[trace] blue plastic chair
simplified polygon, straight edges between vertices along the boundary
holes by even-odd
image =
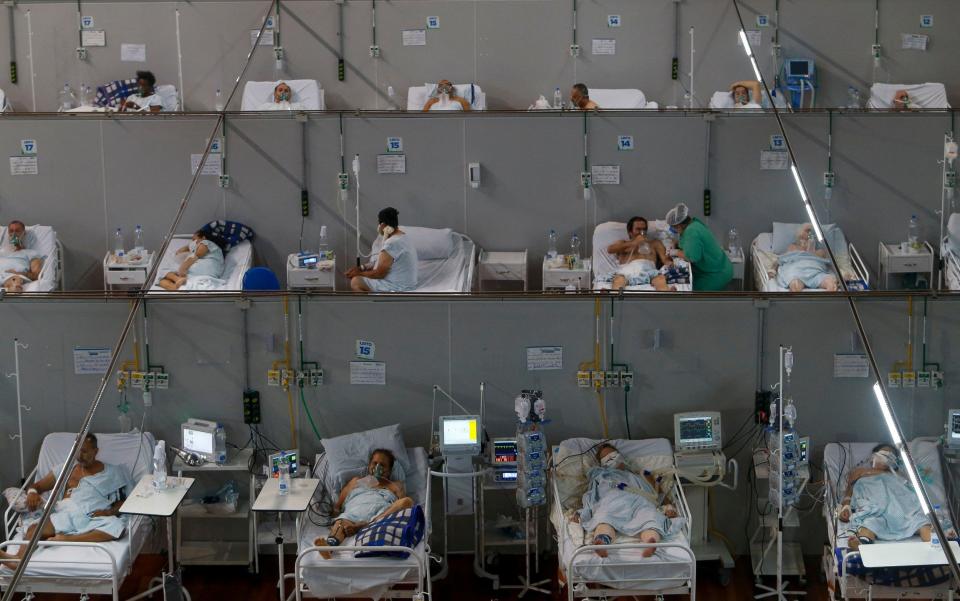
[[[242,287],[244,291],[273,291],[280,290],[280,283],[275,273],[267,267],[255,267],[248,270],[245,274],[243,280]]]

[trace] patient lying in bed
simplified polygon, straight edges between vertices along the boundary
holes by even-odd
[[[200,284],[204,281],[215,282],[223,276],[225,265],[223,252],[216,243],[208,239],[204,231],[198,230],[188,245],[177,250],[177,257],[183,257],[180,267],[176,272],[169,272],[156,284],[165,290],[176,291],[189,284],[188,288],[203,288]]]
[[[675,287],[669,286],[666,278],[657,267],[658,262],[665,267],[672,265],[672,260],[667,253],[662,241],[647,238],[648,222],[644,217],[632,217],[627,224],[628,239],[616,242],[607,247],[607,252],[617,257],[620,267],[607,276],[610,281],[612,290],[620,290],[627,286],[652,285],[656,291],[666,291],[675,290]]]
[[[795,242],[788,247],[788,252],[778,257],[778,265],[777,278],[779,285],[793,292],[799,292],[806,288],[819,288],[829,291],[838,291],[838,281],[832,270],[826,249],[818,249],[816,240],[813,234],[813,227],[809,222],[800,226]]]
[[[265,111],[305,110],[305,106],[300,102],[295,102],[292,100],[293,94],[291,87],[285,82],[282,81],[275,86],[272,98],[272,100],[262,103],[258,106],[258,110]]]
[[[671,504],[661,504],[656,480],[650,474],[638,475],[629,470],[618,450],[610,444],[603,444],[598,451],[599,466],[591,469],[588,474],[589,483],[587,492],[582,496],[582,508],[574,517],[587,532],[593,532],[593,545],[611,545],[618,533],[628,536],[637,536],[645,543],[656,543],[674,532],[679,524],[677,509]],[[643,557],[651,557],[656,551],[655,546],[643,550]],[[598,556],[607,557],[606,550],[596,550]]]
[[[856,549],[862,544],[871,544],[877,540],[899,541],[918,535],[924,541],[931,541],[932,526],[918,505],[915,493],[909,480],[900,472],[896,449],[887,443],[874,447],[871,467],[863,467],[852,470],[848,477],[848,487],[838,516],[841,521],[849,523],[851,534],[848,540],[849,548]],[[946,533],[952,539],[957,534],[951,529]]]
[[[26,247],[27,241],[26,227],[20,220],[12,220],[8,225],[5,239],[0,247],[0,281],[7,292],[22,292],[25,284],[36,280],[39,276],[46,258],[40,251]]]
[[[344,487],[334,508],[334,513],[339,515],[326,538],[317,538],[314,542],[315,546],[338,546],[348,537],[356,534],[360,529],[369,524],[380,520],[394,513],[413,507],[413,500],[405,494],[403,483],[390,480],[390,476],[395,464],[395,457],[391,451],[384,449],[373,450],[368,462],[368,475],[355,477]],[[320,552],[321,556],[328,560],[333,555],[329,552]]]
[[[132,482],[124,467],[101,463],[97,458],[97,438],[92,434],[88,434],[77,454],[76,464],[68,477],[67,487],[62,499],[57,502],[48,522],[43,525],[40,536],[42,540],[80,542],[105,542],[119,538],[124,532],[125,522],[118,514],[125,490],[132,490]],[[22,526],[26,528],[25,539],[32,537],[39,524],[38,512],[43,502],[41,494],[53,489],[56,478],[51,472],[29,489],[22,507],[29,513],[25,514]],[[25,551],[25,546],[20,546],[16,555],[0,552],[0,560],[18,559]],[[6,562],[5,566],[15,569],[18,562]]]

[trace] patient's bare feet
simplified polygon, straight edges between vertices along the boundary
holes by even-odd
[[[314,545],[318,547],[327,547],[328,544],[325,538],[321,537],[314,540]],[[326,551],[320,551],[319,553],[323,558],[328,560],[332,558],[332,552]]]
[[[16,570],[19,562],[4,562],[1,560],[17,559],[19,558],[15,555],[0,551],[0,562],[4,566],[12,570]]]
[[[593,545],[609,545],[612,541],[608,535],[597,535],[593,541]],[[603,549],[596,549],[595,552],[599,557],[604,558],[608,557],[607,551]]]
[[[659,537],[654,533],[646,533],[641,535],[641,541],[644,543],[655,543],[659,541]],[[656,547],[651,547],[643,549],[642,556],[646,558],[653,556],[656,551]]]
[[[671,504],[663,505],[663,512],[666,517],[671,518],[675,518],[679,516],[679,513],[675,506]]]

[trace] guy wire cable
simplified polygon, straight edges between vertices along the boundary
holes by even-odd
[[[874,390],[886,423],[891,432],[892,441],[906,460],[906,466],[911,482],[917,490],[918,497],[926,503],[928,515],[941,541],[948,540],[928,494],[921,484],[922,480],[908,446],[905,441],[904,434],[893,410],[882,374],[854,297],[848,294],[846,299],[873,373],[875,377]],[[785,129],[780,111],[772,101],[771,92],[762,73],[758,73],[784,141],[793,167],[795,178],[803,200],[818,232],[824,231],[821,222],[812,204],[801,176],[792,145]],[[943,546],[954,581],[960,582],[960,566],[950,545]],[[842,273],[833,250],[827,238],[823,237],[823,242],[834,270],[838,274]],[[746,31],[738,0],[732,0],[741,29]],[[844,292],[850,293],[848,285],[843,278],[839,277]],[[750,54],[751,62],[755,60],[748,40],[744,40]]]
[[[78,433],[65,462],[58,474],[49,498],[56,499],[62,495],[68,480],[68,475],[73,469],[79,449],[90,430],[93,419],[121,356],[121,352],[133,325],[141,304],[145,303],[144,294],[153,281],[160,267],[158,260],[151,269],[146,278],[139,294],[133,302],[114,346],[115,351],[98,386],[96,393],[82,420]],[[18,586],[30,559],[38,546],[43,525],[47,523],[56,503],[48,501],[45,505],[37,527],[27,544],[23,555],[20,559],[3,595],[2,601],[11,601],[19,593]],[[198,168],[195,172],[187,190],[182,198],[172,223],[158,252],[158,257],[164,255],[184,214],[203,170]],[[257,48],[275,0],[270,0],[268,8],[264,16],[256,41],[248,54],[243,67],[224,106],[227,107],[235,94]],[[222,110],[218,116],[209,136],[199,164],[203,165],[209,156],[214,138],[225,116]]]

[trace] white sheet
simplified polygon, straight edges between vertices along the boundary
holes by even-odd
[[[197,289],[204,291],[223,292],[238,291],[242,290],[243,275],[252,267],[253,257],[253,248],[250,241],[243,241],[225,254],[225,267],[222,279],[225,283],[206,286]],[[172,293],[159,287],[156,283],[170,272],[179,269],[180,261],[176,256],[176,251],[188,244],[192,237],[191,233],[174,236],[163,257],[153,283],[150,289],[150,293]],[[186,290],[176,292],[190,292]]]
[[[432,83],[428,83],[422,86],[413,86],[408,89],[407,102],[407,111],[422,111],[423,107],[436,87],[436,82]],[[479,85],[467,83],[468,84],[454,84],[457,94],[470,102],[473,110],[486,110],[486,96]]]
[[[754,265],[755,285],[759,291],[774,292],[789,292],[789,289],[779,285],[776,276],[776,266],[772,260],[777,256],[773,252],[773,233],[764,232],[759,234],[751,245],[751,254]],[[838,249],[834,248],[835,255],[847,281],[856,281],[858,277],[853,269],[848,248]],[[821,288],[814,289],[808,288],[803,292],[825,292]],[[769,274],[773,269],[773,275]]]
[[[308,595],[323,598],[365,593],[375,596],[381,595],[386,588],[398,583],[415,582],[417,577],[416,566],[418,561],[422,561],[426,553],[426,537],[414,550],[408,559],[388,558],[354,558],[351,552],[335,553],[329,561],[316,554],[305,556],[301,563],[301,578],[315,595]],[[405,483],[407,493],[417,504],[425,505],[429,464],[425,449],[421,447],[406,449],[412,468]],[[329,527],[316,526],[307,519],[306,524],[302,531],[299,542],[299,549],[303,550],[314,546],[315,538],[329,535]],[[354,545],[354,537],[344,540],[345,545]],[[316,569],[322,565],[326,569]]]
[[[5,92],[0,88],[0,113],[6,112],[6,111],[11,109],[6,98]]]
[[[876,83],[871,88],[871,95],[867,103],[867,108],[876,109],[893,109],[893,99],[897,91],[906,89],[911,99],[911,108],[930,109],[947,109],[951,108],[948,102],[944,84],[940,83],[906,84],[892,84]]]
[[[638,89],[601,89],[589,88],[590,99],[597,103],[600,109],[656,109],[660,106],[655,102],[648,102],[643,92]]]
[[[476,245],[468,236],[452,231],[453,241],[453,251],[448,258],[425,260],[418,260],[417,267],[417,277],[418,283],[414,292],[445,293],[465,293],[471,291],[476,263]],[[372,254],[376,255],[382,247],[382,239],[378,237],[373,245]],[[433,228],[417,228],[425,230]],[[416,238],[413,243],[416,247]]]
[[[604,222],[596,226],[593,235],[593,284],[594,290],[609,290],[613,284],[601,280],[619,268],[618,258],[606,251],[608,247],[616,241],[627,239],[626,223],[620,222]],[[675,247],[677,242],[669,235],[669,228],[664,220],[648,220],[648,235],[661,240],[667,249]],[[627,286],[623,290],[632,291],[654,291],[653,285],[641,285],[639,286]],[[692,284],[680,284],[676,286],[678,291],[692,291]]]
[[[320,87],[317,80],[309,79],[288,79],[273,81],[248,81],[243,88],[241,111],[257,111],[264,102],[272,101],[275,87],[282,81],[290,86],[292,93],[291,102],[302,104],[305,110],[325,110],[324,92]]]
[[[155,91],[161,98],[162,104],[162,110],[166,112],[176,111],[180,110],[179,94],[175,86],[170,84],[164,84],[156,86]]]
[[[38,250],[47,256],[37,280],[24,285],[24,290],[28,292],[48,292],[58,288],[60,281],[60,258],[56,232],[51,226],[39,225],[26,225],[27,248]],[[0,237],[0,248],[6,245],[8,232],[7,225],[3,225]]]
[[[616,588],[627,588],[641,590],[661,590],[680,586],[681,582],[673,579],[688,578],[690,574],[690,557],[678,548],[659,548],[652,558],[642,558],[643,549],[618,550],[612,548],[607,559],[601,558],[594,553],[579,554],[574,561],[578,581],[586,581]],[[610,441],[628,460],[655,456],[659,459],[668,458],[672,465],[673,450],[670,440],[660,438],[641,440],[614,440]],[[590,542],[585,540],[586,534],[580,524],[569,520],[558,523],[558,513],[555,506],[550,513],[554,528],[561,540],[560,544],[561,554],[560,560],[561,570],[565,570],[576,549]],[[584,438],[575,438],[563,441],[560,446],[575,453],[587,451],[597,446],[600,440]],[[689,538],[682,532],[673,542],[689,545]],[[641,541],[630,537],[617,537],[616,543]],[[637,562],[633,565],[613,565],[624,561]]]
[[[947,244],[946,237],[941,245],[941,253],[944,259],[944,279],[948,290],[960,290],[960,257],[955,249]]]
[[[99,579],[111,577],[111,562],[105,555],[86,547],[41,547],[35,553],[26,571],[27,576],[38,576],[62,579]],[[97,434],[99,450],[98,457],[103,462],[127,467],[133,475],[135,481],[144,475],[152,472],[151,461],[155,444],[154,436],[149,432],[142,435],[138,430],[127,434]],[[144,516],[128,516],[127,532],[120,539],[100,544],[117,558],[118,574],[121,579],[129,571],[133,559],[138,555],[151,531],[151,520]],[[59,468],[65,460],[75,438],[76,433],[51,433],[43,439],[37,465],[38,478]],[[13,571],[0,566],[0,581],[5,581]],[[16,552],[17,547],[9,547],[7,551]]]

